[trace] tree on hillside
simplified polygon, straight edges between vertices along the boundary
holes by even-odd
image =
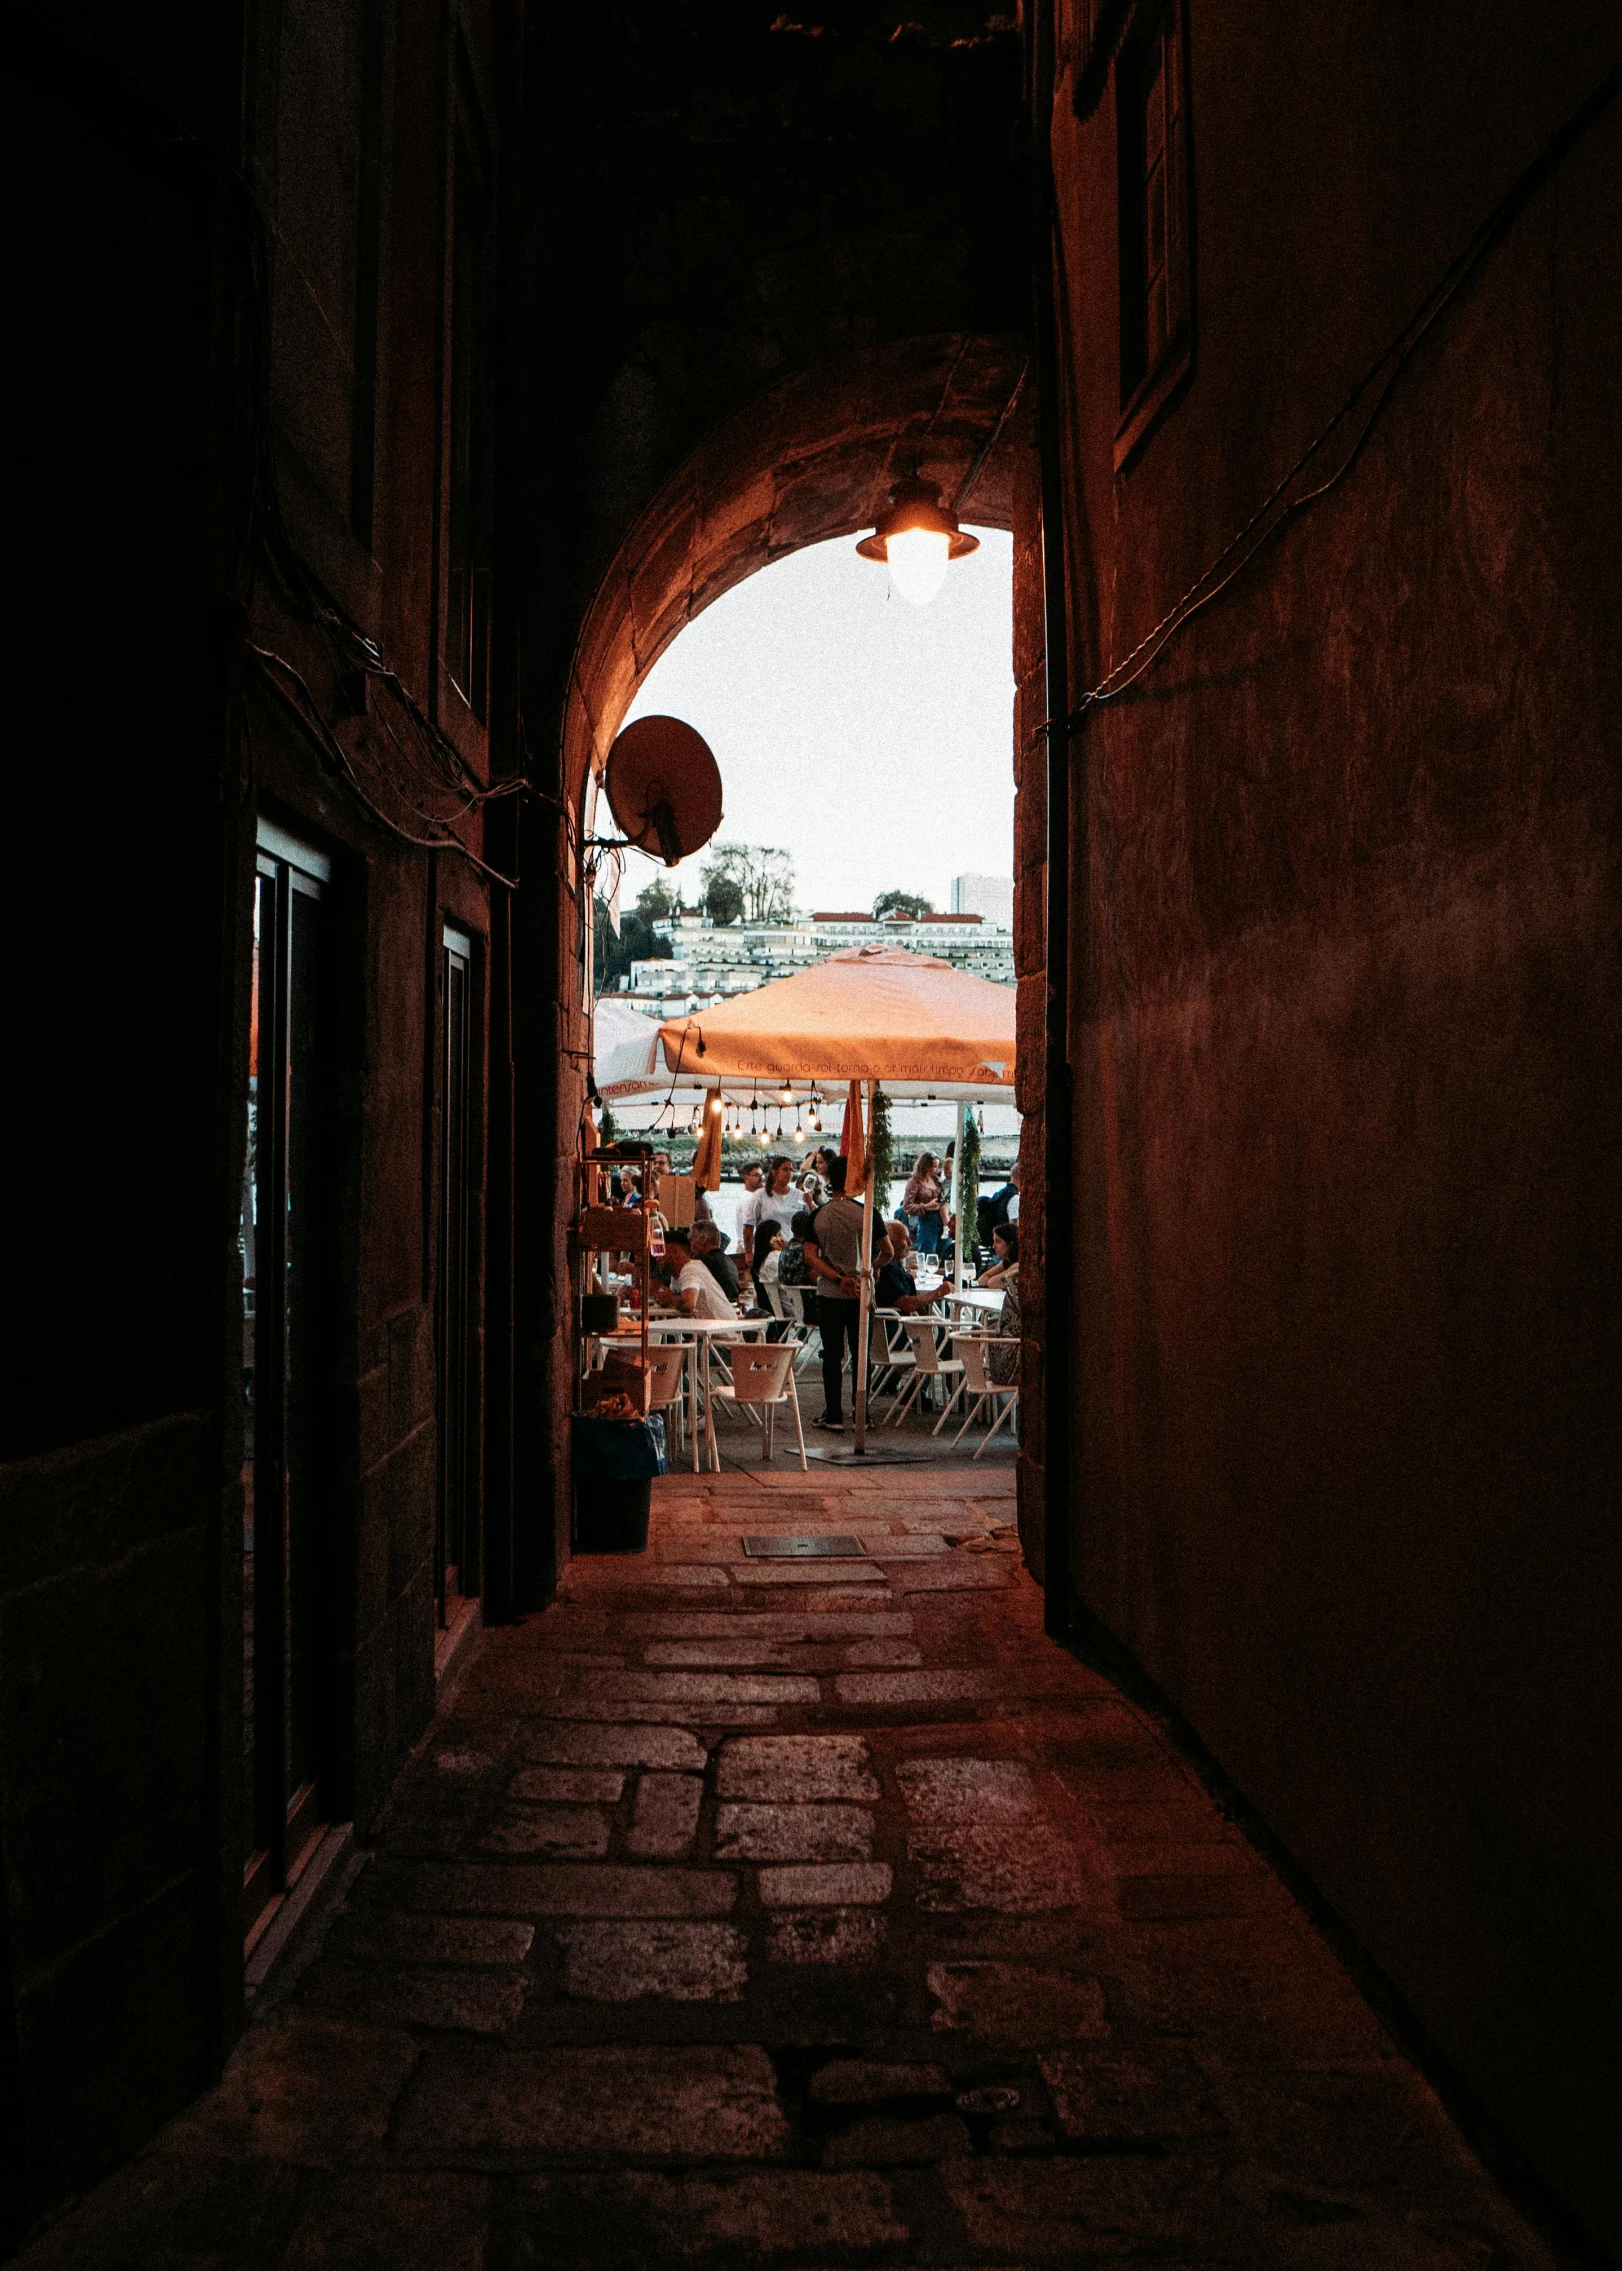
[[[652,926],[669,920],[680,913],[680,902],[676,893],[661,879],[656,878],[637,894],[635,908]]]
[[[887,915],[896,914],[915,920],[931,915],[935,912],[932,903],[924,897],[896,889],[892,889],[880,894],[873,904],[874,920],[883,920]]]
[[[672,942],[639,908],[623,915],[617,939],[610,923],[609,901],[599,892],[594,902],[594,988],[599,995],[628,971],[634,961],[672,959]]]
[[[704,907],[713,922],[726,923],[742,919],[756,924],[789,920],[793,912],[795,878],[791,857],[785,849],[760,845],[717,844],[701,871]]]
[[[704,913],[713,924],[728,925],[741,921],[745,912],[745,901],[742,888],[732,875],[710,868],[702,875],[702,905]]]

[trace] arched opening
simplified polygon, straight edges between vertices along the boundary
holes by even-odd
[[[754,569],[811,544],[868,528],[893,479],[921,463],[966,517],[996,528],[1015,528],[1017,461],[1033,444],[1021,410],[1028,405],[1027,350],[1016,337],[951,334],[887,346],[820,366],[785,383],[715,430],[661,490],[625,538],[585,617],[573,660],[562,730],[564,773],[571,797],[583,795],[588,769],[599,771],[644,676],[684,626]]]
[[[1040,1019],[1028,997],[1040,984],[1040,853],[1030,856],[1043,822],[1019,758],[1039,717],[1040,597],[1036,574],[1037,488],[1026,349],[1017,337],[954,334],[902,342],[848,357],[792,379],[710,434],[647,508],[622,546],[586,615],[575,652],[562,724],[562,772],[577,842],[597,828],[595,789],[609,750],[655,665],[705,610],[744,579],[794,554],[868,529],[894,481],[921,468],[965,522],[1013,538],[1009,631],[1013,696],[1010,751],[1015,790],[1011,846],[1022,1041],[1018,1104],[1028,1114],[1042,1091]],[[559,1004],[571,1027],[559,1099],[559,1158],[571,1158],[586,1088],[589,927],[586,876],[574,872]],[[882,571],[875,571],[875,604],[882,596]]]

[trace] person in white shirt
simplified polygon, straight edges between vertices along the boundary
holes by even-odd
[[[701,1320],[736,1320],[739,1313],[704,1262],[693,1257],[685,1239],[671,1233],[666,1233],[667,1257],[671,1266],[679,1263],[671,1282],[672,1298],[683,1314]]]
[[[737,1219],[740,1259],[745,1267],[751,1266],[753,1258],[753,1231],[758,1218],[758,1202],[763,1193],[765,1170],[759,1162],[751,1162],[741,1171],[744,1195],[740,1202]]]
[[[795,1215],[804,1210],[804,1195],[794,1184],[794,1163],[786,1155],[776,1155],[767,1162],[764,1187],[746,1201],[740,1215],[740,1225],[747,1221],[751,1233],[768,1224],[774,1226],[786,1241]]]

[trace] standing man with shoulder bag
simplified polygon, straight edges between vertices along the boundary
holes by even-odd
[[[844,1193],[847,1160],[835,1156],[827,1170],[834,1194],[815,1214],[812,1232],[804,1241],[804,1252],[818,1296],[818,1320],[821,1336],[825,1410],[814,1424],[830,1431],[843,1431],[844,1349],[849,1345],[853,1401],[856,1396],[863,1227],[869,1208]],[[891,1248],[874,1211],[870,1248],[875,1266],[890,1259]]]

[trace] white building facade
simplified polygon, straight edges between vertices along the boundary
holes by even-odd
[[[1013,918],[1013,877],[973,873],[956,876],[951,884],[951,905],[954,913],[979,915],[991,926],[1011,931]]]
[[[612,997],[658,1019],[694,1014],[812,966],[840,949],[882,943],[937,957],[996,983],[1014,985],[1013,945],[1010,927],[991,923],[979,912],[956,912],[919,918],[890,917],[880,920],[859,912],[812,912],[785,923],[716,925],[700,914],[684,912],[660,926],[674,950],[669,960],[637,960]]]

